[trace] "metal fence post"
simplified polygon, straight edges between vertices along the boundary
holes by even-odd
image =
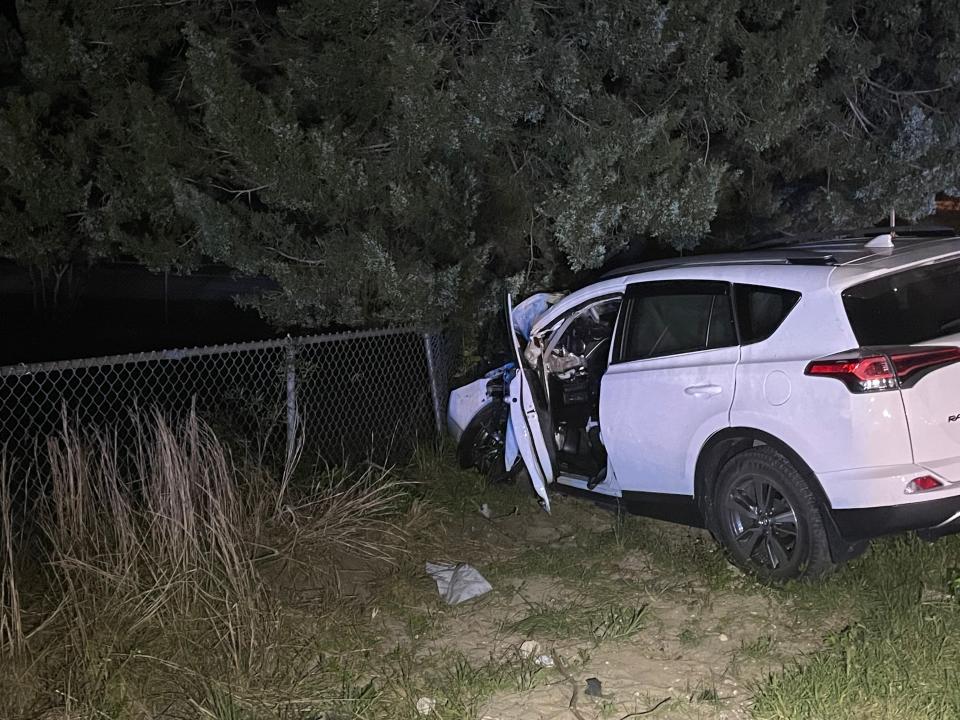
[[[436,432],[438,437],[442,436],[443,432],[443,413],[440,394],[439,378],[437,376],[437,370],[432,340],[434,336],[426,331],[423,335],[425,354],[427,365],[435,423]]]
[[[286,394],[287,458],[288,463],[293,457],[296,449],[296,438],[298,419],[298,412],[296,392],[296,349],[293,339],[288,336],[285,341],[285,362]]]

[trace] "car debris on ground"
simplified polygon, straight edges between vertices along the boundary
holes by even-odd
[[[429,563],[425,565],[427,574],[436,580],[439,594],[448,605],[457,605],[490,592],[493,588],[486,579],[473,567],[464,563]]]

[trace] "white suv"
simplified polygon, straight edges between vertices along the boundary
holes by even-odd
[[[545,509],[551,507],[548,489],[579,493],[621,504],[631,512],[705,526],[726,546],[734,562],[768,580],[817,575],[863,551],[871,537],[914,529],[933,537],[960,530],[960,237],[899,228],[896,236],[859,233],[726,255],[698,256],[631,266],[564,297],[537,295],[509,310],[517,361],[451,393],[448,423],[464,465],[525,467]]]

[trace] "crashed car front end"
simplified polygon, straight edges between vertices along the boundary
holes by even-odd
[[[476,467],[489,478],[501,478],[516,470],[519,453],[508,407],[509,389],[516,375],[518,366],[516,362],[511,361],[488,372],[480,378],[450,392],[447,417],[448,432],[456,443],[460,464],[465,467]],[[559,294],[539,293],[527,298],[512,309],[510,314],[512,326],[525,343],[524,358],[534,366],[540,345],[530,340],[534,324],[563,296]]]

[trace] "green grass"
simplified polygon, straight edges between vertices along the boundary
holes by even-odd
[[[477,717],[481,705],[497,691],[526,692],[555,679],[552,671],[536,664],[533,659],[525,659],[514,653],[505,653],[482,660],[470,659],[458,651],[421,652],[408,647],[399,647],[385,656],[381,667],[382,673],[370,693],[373,701],[364,714],[356,713],[347,717],[412,719],[420,717],[416,703],[423,698],[433,700],[433,709],[429,717],[456,720]]]
[[[875,542],[871,554],[820,584],[784,589],[802,604],[815,604],[825,608],[843,605],[851,622],[830,636],[825,649],[788,667],[756,688],[755,717],[765,720],[805,717],[844,720],[876,719],[883,720],[912,720],[960,717],[960,607],[949,592],[958,575],[955,567],[960,556],[960,538],[954,536],[931,545],[909,537]]]
[[[737,653],[740,657],[752,659],[762,659],[768,657],[771,653],[774,647],[774,640],[769,636],[761,636],[749,642],[743,641]]]
[[[571,529],[556,541],[510,542],[482,570],[500,588],[508,580],[539,576],[568,589],[556,598],[527,603],[519,615],[505,621],[501,631],[544,640],[570,640],[591,645],[635,637],[650,622],[641,594],[680,593],[688,606],[706,608],[720,592],[764,597],[810,627],[825,626],[826,646],[812,655],[799,657],[754,686],[753,716],[759,720],[806,718],[905,720],[960,718],[960,605],[950,593],[959,589],[960,537],[930,545],[907,537],[876,542],[870,553],[822,581],[767,588],[732,570],[721,550],[702,534],[635,517],[610,515],[606,527],[581,523],[582,514],[595,512],[588,504],[557,502],[553,518]],[[549,672],[518,660],[450,663],[443,672],[421,664],[409,671],[417,680],[405,693],[434,693],[439,717],[471,717],[483,698],[500,691],[524,690],[549,679]],[[489,502],[497,513],[517,507],[520,514],[541,512],[520,487],[489,488],[473,474],[445,471],[443,460],[426,463],[434,480],[423,495],[450,515],[452,525],[474,516],[481,502]],[[750,660],[771,664],[781,662],[774,638],[764,635],[731,649],[733,661]],[[724,700],[713,683],[691,685],[684,700],[696,706],[719,708]],[[643,585],[618,576],[619,561],[639,558]],[[677,636],[682,646],[689,649],[704,641],[705,631],[694,623]],[[430,617],[442,628],[442,614]],[[388,684],[384,696],[397,696]]]
[[[684,628],[678,635],[678,640],[682,648],[683,647],[694,647],[698,645],[703,641],[705,634],[703,630],[695,625]]]
[[[644,629],[647,619],[647,605],[625,605],[614,603],[591,605],[586,597],[572,600],[530,603],[523,616],[507,626],[510,632],[529,637],[559,640],[576,639],[590,639],[597,642],[628,639]]]
[[[665,576],[667,581],[678,578],[711,591],[716,591],[730,588],[741,576],[731,568],[722,549],[704,532],[650,520],[645,518],[628,516],[623,519],[622,543],[627,550],[643,552],[650,558],[657,572]]]
[[[193,606],[175,607],[147,623],[108,593],[77,585],[88,594],[56,611],[63,587],[53,584],[40,599],[23,577],[24,626],[28,631],[49,616],[51,625],[22,642],[25,650],[14,651],[10,623],[0,628],[9,645],[0,658],[0,715],[22,719],[60,710],[78,716],[124,718],[175,709],[179,715],[234,720],[336,717],[370,720],[416,720],[418,700],[432,699],[432,719],[476,718],[492,694],[521,692],[568,680],[559,668],[544,668],[517,651],[521,638],[537,639],[546,654],[563,648],[566,671],[582,669],[609,644],[622,643],[616,652],[639,648],[666,629],[690,656],[722,627],[734,636],[740,608],[769,608],[786,620],[821,630],[827,644],[809,656],[795,657],[752,687],[756,720],[804,718],[907,720],[960,718],[960,537],[929,545],[908,537],[874,543],[873,551],[822,581],[767,588],[732,570],[721,550],[703,533],[640,518],[602,512],[585,502],[558,498],[548,519],[523,485],[489,486],[473,472],[457,470],[446,450],[425,449],[411,466],[392,471],[388,506],[359,502],[354,525],[344,526],[343,493],[329,493],[329,525],[313,501],[287,523],[288,511],[237,539],[255,557],[256,601],[241,615],[231,608],[231,595],[198,594]],[[741,669],[779,667],[785,651],[778,629],[716,651],[723,675],[689,679],[659,712],[712,718],[725,708],[726,681]],[[475,564],[494,585],[494,592],[465,606],[446,607],[423,570],[424,560],[454,559]],[[395,556],[385,560],[368,551],[360,568],[345,564],[343,580],[324,569],[330,563],[324,540],[332,530],[338,543],[365,551],[367,540],[393,539]],[[619,697],[598,703],[599,717],[622,717]],[[291,493],[316,492],[317,478],[306,477],[307,490],[291,484]],[[350,570],[366,570],[361,586],[350,585]],[[497,519],[485,520],[477,511],[488,503]],[[637,695],[638,709],[663,699]],[[37,583],[64,572],[51,565]],[[370,536],[370,511],[380,527]],[[461,627],[475,634],[459,643]],[[683,614],[671,621],[671,603]],[[268,547],[290,549],[271,555]],[[138,598],[156,593],[148,586]]]
[[[482,503],[488,503],[498,515],[516,507],[528,512],[538,511],[538,505],[530,490],[520,482],[507,482],[491,485],[475,471],[458,468],[449,448],[426,445],[418,448],[410,465],[399,469],[399,473],[415,484],[412,490],[413,494],[444,510],[453,518],[464,518],[475,517]]]
[[[578,533],[573,539],[559,542],[548,542],[521,550],[516,556],[492,564],[487,570],[492,577],[497,578],[537,575],[569,581],[579,585],[602,579],[610,563],[625,553],[615,546],[612,533]]]

